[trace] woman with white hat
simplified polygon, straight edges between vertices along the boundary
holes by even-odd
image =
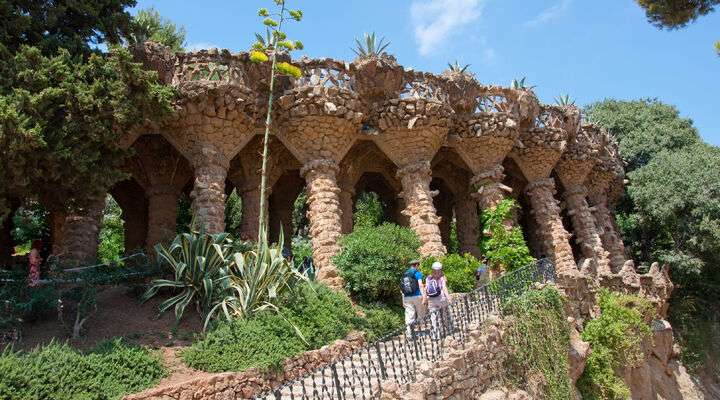
[[[433,332],[433,338],[438,339],[441,330],[452,330],[452,322],[449,313],[450,294],[448,290],[446,278],[442,270],[443,264],[437,261],[432,264],[431,273],[426,279],[425,285],[425,291],[428,304],[428,310],[431,315],[431,320]],[[442,323],[445,329],[438,326],[438,322]]]

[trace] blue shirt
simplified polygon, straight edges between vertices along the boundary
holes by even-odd
[[[414,268],[409,268],[405,273],[412,271],[414,271],[414,273],[416,280],[422,281],[424,279],[424,275],[418,270]],[[420,296],[421,294],[420,286],[418,283],[418,288],[413,294],[409,295],[405,295],[405,297],[413,297]]]

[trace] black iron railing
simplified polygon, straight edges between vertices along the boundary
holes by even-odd
[[[316,400],[333,399],[348,400],[377,398],[381,389],[381,382],[389,379],[401,384],[414,381],[417,364],[423,361],[436,361],[446,356],[445,338],[451,337],[464,346],[471,327],[476,327],[491,315],[500,313],[503,301],[527,290],[534,283],[554,280],[554,265],[547,260],[541,260],[509,273],[471,292],[454,296],[449,306],[430,313],[409,327],[400,329],[326,366],[313,371],[274,390],[255,397],[264,400]]]

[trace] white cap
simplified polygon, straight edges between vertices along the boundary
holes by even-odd
[[[441,270],[443,266],[440,262],[437,261],[433,263],[431,268],[433,269],[431,270]]]

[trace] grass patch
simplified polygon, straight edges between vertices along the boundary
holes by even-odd
[[[167,374],[160,357],[141,347],[127,344],[118,339],[102,344],[89,353],[83,354],[65,344],[52,343],[29,352],[16,352],[6,349],[0,356],[0,398],[8,400],[44,399],[63,400],[104,399],[120,399],[123,395],[137,392],[155,385]]]

